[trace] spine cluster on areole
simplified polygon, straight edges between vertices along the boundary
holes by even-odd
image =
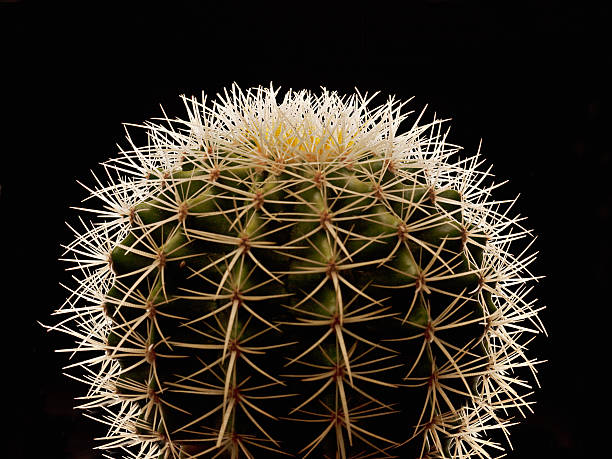
[[[67,317],[53,328],[75,336],[78,345],[66,351],[91,353],[75,365],[83,371],[76,378],[90,385],[82,409],[95,410],[110,429],[103,446],[134,458],[242,457],[411,458],[482,458],[504,448],[487,433],[499,429],[507,436],[508,410],[531,410],[523,367],[535,377],[535,360],[525,355],[529,337],[543,331],[535,301],[530,301],[530,242],[514,256],[515,241],[532,239],[519,218],[508,215],[512,202],[491,200],[492,185],[483,185],[489,171],[479,171],[479,155],[451,162],[459,148],[447,143],[438,121],[397,134],[402,108],[391,102],[371,111],[365,98],[340,99],[336,94],[288,93],[280,106],[272,89],[243,93],[237,87],[211,110],[193,99],[188,106],[189,120],[146,125],[150,146],[136,147],[103,164],[109,182],[88,191],[104,203],[102,210],[80,209],[97,215],[98,221],[84,225],[66,249],[80,274],[68,300],[58,313]]]

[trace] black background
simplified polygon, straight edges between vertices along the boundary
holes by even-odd
[[[57,258],[72,235],[64,223],[76,214],[69,209],[87,195],[75,180],[93,183],[88,171],[117,151],[116,143],[126,146],[121,122],[138,123],[161,114],[160,103],[171,117],[185,115],[178,95],[215,94],[235,81],[243,87],[274,84],[283,88],[318,90],[321,85],[341,93],[377,91],[404,99],[415,96],[409,107],[418,111],[427,103],[429,116],[452,118],[450,141],[473,153],[482,139],[482,152],[499,180],[510,179],[496,196],[509,199],[521,193],[517,209],[539,236],[535,247],[541,253],[532,270],[544,276],[537,290],[549,336],[535,341],[530,354],[549,361],[539,368],[543,390],[536,390],[534,413],[511,431],[514,448],[507,458],[575,458],[608,456],[610,378],[606,374],[610,360],[610,215],[611,207],[610,76],[609,10],[583,2],[480,2],[434,0],[405,2],[402,8],[383,1],[347,4],[300,2],[282,5],[252,2],[246,6],[231,2],[185,6],[120,6],[91,2],[67,6],[54,1],[42,6],[23,2],[0,3],[1,173],[2,317],[2,417],[3,457],[95,459],[92,437],[103,434],[99,425],[72,411],[73,397],[85,388],[60,374],[68,359],[52,350],[67,344],[60,336],[47,334],[35,321],[53,322],[48,315],[63,302],[66,292],[57,284],[70,278]]]

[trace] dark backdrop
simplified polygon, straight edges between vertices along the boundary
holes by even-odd
[[[283,89],[318,89],[378,91],[405,99],[416,96],[410,107],[416,110],[429,103],[428,115],[453,118],[450,140],[473,153],[482,139],[482,151],[499,180],[510,179],[497,196],[510,199],[521,192],[518,209],[539,236],[535,247],[541,252],[533,271],[546,276],[537,289],[550,338],[535,341],[531,355],[549,360],[539,368],[543,389],[536,391],[534,413],[511,431],[515,449],[507,458],[576,458],[605,456],[609,393],[610,281],[610,184],[611,160],[609,79],[609,11],[581,1],[480,2],[432,0],[404,2],[402,9],[382,1],[341,5],[300,2],[279,6],[252,1],[249,7],[228,1],[204,6],[175,7],[93,6],[93,1],[67,7],[53,1],[42,7],[23,1],[0,4],[1,172],[2,288],[2,396],[4,457],[95,459],[92,437],[102,434],[101,427],[72,410],[72,398],[84,389],[61,374],[67,358],[52,351],[64,344],[59,336],[47,335],[35,321],[50,323],[49,313],[62,303],[65,293],[58,283],[69,278],[57,259],[71,235],[64,222],[75,214],[67,208],[87,195],[75,179],[91,183],[88,171],[117,151],[116,142],[124,145],[122,122],[138,123],[161,114],[160,103],[171,117],[185,115],[178,95],[199,95],[202,89],[212,96],[235,80],[243,87],[273,83]]]

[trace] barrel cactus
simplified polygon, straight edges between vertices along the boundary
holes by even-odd
[[[534,359],[527,356],[526,344],[543,330],[534,301],[528,298],[534,277],[527,269],[536,256],[530,249],[533,236],[510,211],[513,201],[493,200],[489,171],[480,170],[480,154],[459,158],[460,148],[447,142],[442,119],[420,124],[423,113],[401,134],[398,127],[409,115],[394,98],[375,108],[369,106],[373,97],[358,93],[346,98],[332,92],[289,91],[278,103],[278,89],[261,87],[243,91],[236,85],[212,102],[183,97],[189,118],[146,122],[147,146],[136,146],[128,133],[131,148],[102,164],[104,180],[97,178],[88,199],[101,201],[101,207],[78,207],[94,220],[81,219],[64,257],[76,273],[69,298],[57,311],[59,323],[50,327],[77,338],[72,352],[84,357],[70,366],[89,387],[81,406],[109,427],[101,447],[116,456],[143,458],[261,458],[284,456],[320,458],[484,458],[503,450],[501,439],[515,416],[530,410],[531,381],[537,382]]]

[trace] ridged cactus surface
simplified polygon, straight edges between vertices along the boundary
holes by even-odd
[[[97,214],[97,221],[83,225],[66,249],[80,274],[68,302],[57,312],[67,317],[53,328],[77,337],[76,351],[88,353],[77,365],[83,371],[76,377],[90,385],[83,407],[92,411],[110,427],[103,447],[116,456],[143,458],[262,458],[287,456],[321,458],[465,458],[488,457],[504,448],[487,434],[493,429],[506,433],[512,413],[529,412],[529,374],[535,379],[534,363],[525,348],[530,336],[543,330],[529,294],[530,233],[508,211],[511,203],[493,200],[478,154],[459,159],[459,148],[448,143],[438,120],[400,132],[399,125],[408,116],[394,100],[372,109],[366,96],[339,97],[336,93],[288,92],[279,104],[276,89],[256,88],[243,93],[236,85],[212,105],[185,98],[189,119],[145,124],[149,145],[134,148],[103,164],[108,182],[88,190],[103,202],[102,210],[82,209]],[[521,238],[521,251],[512,250]]]

